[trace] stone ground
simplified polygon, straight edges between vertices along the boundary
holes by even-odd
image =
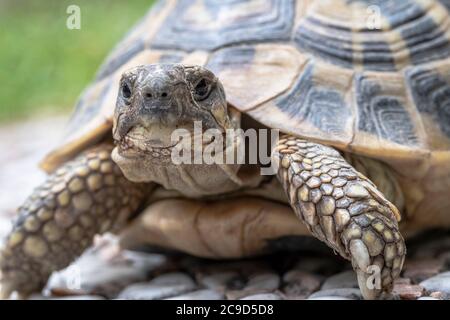
[[[281,253],[263,258],[221,262],[208,261],[174,253],[158,253],[147,251],[125,251],[118,254],[114,251],[115,237],[108,235],[97,240],[95,245],[70,267],[53,275],[42,294],[33,295],[30,299],[175,299],[184,300],[207,299],[302,299],[321,300],[325,299],[344,300],[362,299],[355,277],[347,262],[331,254],[322,254],[310,252]],[[10,229],[10,218],[15,214],[15,209],[32,189],[44,179],[44,174],[37,169],[37,163],[42,157],[60,138],[66,120],[63,116],[9,125],[0,128],[0,223],[0,238]],[[401,278],[396,281],[391,299],[437,300],[450,298],[450,232],[433,232],[408,243],[408,256]]]

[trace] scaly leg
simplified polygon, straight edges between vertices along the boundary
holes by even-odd
[[[19,213],[0,253],[0,298],[7,298],[14,290],[23,296],[42,289],[51,273],[67,266],[91,244],[95,234],[117,230],[140,205],[149,191],[149,186],[132,183],[125,179],[120,170],[110,158],[112,145],[101,145],[86,152],[64,165],[48,178],[44,184],[37,188],[20,209]]]
[[[273,158],[279,165],[278,176],[288,196],[295,213],[306,225],[313,235],[327,244],[345,258],[351,260],[357,275],[360,288],[365,299],[373,299],[379,297],[381,293],[390,291],[393,281],[400,274],[406,251],[404,241],[399,231],[397,222],[400,218],[398,211],[378,190],[374,184],[350,165],[336,150],[319,144],[309,142],[287,135],[281,139],[274,151]]]

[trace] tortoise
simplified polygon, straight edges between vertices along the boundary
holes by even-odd
[[[90,245],[94,235],[108,231],[121,232],[120,245],[125,248],[145,244],[174,249],[198,256],[219,259],[244,257],[263,254],[272,250],[274,241],[312,235],[352,263],[363,296],[367,299],[379,298],[390,292],[394,280],[400,274],[406,253],[404,238],[413,236],[422,230],[450,226],[450,48],[449,19],[450,1],[414,0],[399,1],[371,0],[300,1],[286,0],[169,0],[158,2],[116,47],[100,68],[94,81],[82,94],[69,125],[66,137],[40,164],[50,175],[23,204],[1,251],[2,297],[8,297],[13,290],[24,296],[41,289],[53,271],[64,268]],[[188,142],[186,150],[197,152],[216,140],[205,134],[211,129],[232,143],[219,142],[217,155],[244,149],[254,152],[255,143],[269,148],[270,161],[216,162],[175,162],[173,157],[181,142],[172,140],[174,131],[194,134],[200,122],[200,146]],[[264,140],[261,132],[277,132],[282,136]],[[240,130],[245,133],[229,140],[226,133]],[[253,141],[246,134],[253,129],[258,139]]]

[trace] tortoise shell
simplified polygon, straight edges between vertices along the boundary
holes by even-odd
[[[411,163],[427,170],[450,161],[450,0],[332,0],[301,1],[287,0],[169,0],[158,2],[115,48],[101,67],[94,82],[82,94],[68,127],[68,134],[62,142],[42,163],[45,170],[50,171],[88,146],[97,142],[110,133],[120,74],[132,66],[155,63],[176,63],[204,65],[215,73],[223,83],[229,104],[264,124],[301,137],[333,146],[341,150],[380,159],[402,170],[405,163]]]

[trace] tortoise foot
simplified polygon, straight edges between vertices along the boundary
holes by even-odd
[[[390,203],[371,181],[356,170],[334,149],[289,136],[279,141],[274,153],[274,159],[279,165],[278,176],[289,198],[290,203],[298,217],[304,222],[312,234],[332,248],[343,257],[351,261],[357,275],[360,288],[365,299],[377,299],[384,292],[391,292],[393,280],[400,274],[406,251],[404,241],[399,231],[397,221],[400,217],[397,208]]]

